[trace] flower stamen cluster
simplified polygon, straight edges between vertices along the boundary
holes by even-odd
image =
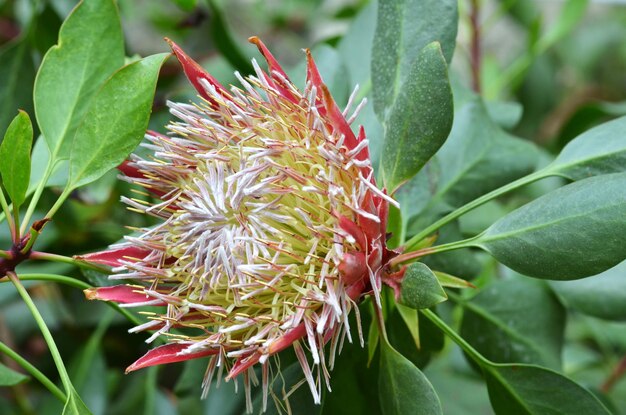
[[[150,314],[148,322],[130,331],[155,330],[148,342],[165,335],[171,344],[154,349],[128,369],[210,355],[205,393],[215,370],[229,370],[228,379],[243,373],[249,403],[249,385],[256,380],[252,365],[261,362],[265,406],[268,387],[268,357],[292,344],[316,403],[320,401],[322,382],[329,386],[329,371],[345,337],[351,342],[349,316],[360,296],[371,291],[378,297],[381,270],[388,255],[385,245],[387,203],[396,203],[376,187],[363,128],[356,137],[350,129],[346,113],[338,110],[308,52],[308,78],[304,91],[298,91],[259,39],[251,38],[268,61],[271,72],[265,73],[254,60],[256,75],[244,78],[236,74],[243,88],[224,88],[172,43],[174,51],[203,100],[195,104],[167,103],[177,120],[169,126],[170,135],[148,132],[144,146],[153,151],[153,157],[146,159],[135,156],[121,168],[127,181],[141,186],[160,199],[155,204],[142,199],[123,198],[132,210],[162,219],[154,228],[143,229],[110,252],[90,255],[88,259],[116,265],[114,278],[133,279],[138,286],[115,286],[116,292],[98,289],[91,297],[134,305],[166,306],[166,312]]]

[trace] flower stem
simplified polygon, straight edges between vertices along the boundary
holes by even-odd
[[[448,251],[458,249],[474,246],[473,241],[479,237],[477,236],[466,239],[452,242],[446,244],[438,245],[426,248],[420,249],[416,251],[408,252],[398,255],[388,262],[390,267],[391,267],[429,255]]]
[[[613,371],[600,388],[601,391],[608,394],[614,386],[619,380],[621,378],[626,374],[626,355],[620,361]]]
[[[58,198],[55,203],[45,216],[45,218],[51,219],[57,211],[65,201],[73,189],[68,186],[63,190],[63,192]]]
[[[19,278],[23,281],[45,281],[54,282],[83,290],[93,288],[92,286],[80,280],[62,275],[52,274],[22,274]],[[142,324],[132,313],[116,304],[111,302],[104,302],[109,306],[125,317],[127,320],[136,325]]]
[[[18,292],[29,309],[35,320],[48,346],[56,366],[65,390],[67,394],[71,393],[73,387],[62,359],[51,333],[48,328],[44,320],[27,291],[21,283],[17,276],[14,272],[8,272],[7,275],[16,288]]]
[[[372,301],[372,305],[374,312],[375,319],[377,324],[381,339],[388,343],[388,340],[385,325],[385,321],[383,313],[382,308],[377,306],[376,301]],[[382,302],[382,297],[381,300]]]
[[[13,221],[13,217],[11,214],[11,210],[8,205],[7,201],[1,188],[0,191],[0,206],[4,215],[7,219],[8,226],[10,230],[12,239],[15,243],[17,240],[17,234],[15,226],[15,222]]]
[[[22,223],[21,232],[23,235],[28,225],[30,220],[38,203],[42,193],[52,173],[54,166],[52,154],[46,167],[44,175],[38,185],[31,199]]]
[[[481,93],[481,28],[479,20],[480,14],[480,7],[479,0],[471,0],[470,21],[471,36],[470,55],[472,78],[472,87],[475,92],[479,94]]]
[[[14,231],[13,240],[16,242],[20,241],[21,237],[20,225],[19,208],[18,206],[13,206],[13,217]]]
[[[504,186],[494,190],[468,203],[445,216],[424,229],[406,242],[404,251],[409,252],[417,246],[421,240],[433,233],[443,226],[454,220],[477,207],[491,200],[508,192],[546,177],[553,174],[547,169],[543,169],[514,181]]]
[[[74,258],[45,252],[33,251],[30,255],[29,259],[36,260],[44,260],[69,264],[76,266],[76,267],[94,270],[100,272],[108,274],[110,273],[109,269],[84,261],[79,260]]]
[[[37,380],[62,402],[65,403],[67,399],[65,393],[61,390],[48,378],[34,366],[21,356],[10,348],[5,343],[0,342],[0,352],[4,354],[13,360]]]

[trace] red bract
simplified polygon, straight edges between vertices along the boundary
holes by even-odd
[[[89,298],[118,302],[130,307],[134,304],[164,306],[167,310],[153,314],[150,321],[131,331],[154,330],[149,342],[161,335],[169,335],[169,344],[153,349],[127,369],[131,371],[148,366],[210,356],[205,386],[207,390],[215,370],[228,370],[227,379],[243,375],[250,410],[250,383],[255,377],[252,367],[261,363],[265,406],[269,380],[268,358],[292,345],[316,402],[320,401],[322,377],[328,386],[328,368],[333,366],[335,353],[344,336],[351,340],[348,316],[363,294],[374,293],[377,304],[384,266],[394,254],[385,245],[388,204],[395,202],[375,185],[364,129],[355,136],[346,118],[329,93],[312,58],[307,50],[307,85],[302,93],[295,87],[265,45],[256,37],[250,39],[268,62],[269,72],[264,71],[253,61],[256,74],[245,79],[236,74],[244,88],[225,88],[173,43],[169,42],[185,73],[204,101],[197,104],[167,103],[178,120],[169,126],[170,135],[147,132],[148,147],[154,150],[154,157],[146,160],[136,156],[120,167],[125,180],[142,186],[160,200],[153,204],[124,198],[131,209],[161,218],[162,222],[109,251],[87,255],[80,259],[115,266],[115,278],[132,279],[136,285],[98,288],[87,292]]]

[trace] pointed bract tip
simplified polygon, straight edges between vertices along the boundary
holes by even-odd
[[[127,374],[133,371],[147,367],[163,364],[179,362],[185,361],[217,354],[219,349],[205,350],[193,353],[183,353],[191,345],[185,344],[171,343],[151,349],[142,357],[126,368],[125,373]]]

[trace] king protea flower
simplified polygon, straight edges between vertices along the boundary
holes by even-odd
[[[147,160],[136,156],[120,167],[127,181],[143,187],[159,199],[154,205],[141,200],[122,199],[134,210],[162,219],[158,225],[127,237],[124,243],[108,251],[87,255],[82,259],[114,266],[115,278],[135,281],[136,285],[121,285],[87,290],[87,298],[116,302],[126,306],[163,306],[163,311],[150,315],[149,321],[129,331],[154,330],[147,343],[166,335],[167,344],[152,349],[128,368],[129,372],[143,367],[211,356],[204,384],[205,394],[216,369],[228,379],[242,375],[250,411],[250,382],[257,382],[253,368],[260,363],[265,409],[269,379],[268,358],[288,347],[293,347],[316,403],[320,402],[322,379],[327,385],[335,354],[346,336],[351,341],[349,314],[363,295],[373,293],[377,302],[385,265],[393,254],[385,246],[388,203],[396,203],[376,186],[363,127],[356,136],[349,126],[357,114],[347,118],[334,101],[307,50],[307,81],[304,91],[298,90],[259,38],[251,37],[270,67],[266,73],[253,60],[256,76],[244,78],[236,74],[243,88],[225,88],[172,42],[172,49],[202,100],[196,104],[168,103],[172,114],[179,119],[169,126],[169,136],[148,132],[146,138],[154,156]]]

